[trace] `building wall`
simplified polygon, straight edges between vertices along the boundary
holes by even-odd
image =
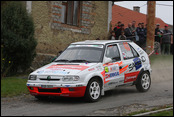
[[[38,44],[36,48],[37,53],[55,54],[56,55],[58,51],[63,50],[71,43],[73,42],[85,40],[94,40],[97,38],[103,39],[107,39],[108,33],[108,1],[83,1],[82,10],[82,20],[81,24],[83,24],[79,27],[76,27],[63,24],[62,25],[60,21],[61,19],[61,1],[32,1],[32,7],[31,14],[33,18],[35,26],[35,36],[38,41]]]

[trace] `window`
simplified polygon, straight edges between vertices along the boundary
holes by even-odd
[[[115,62],[121,60],[120,57],[120,55],[117,45],[110,45],[107,47],[106,56],[106,57],[111,58],[113,62]]]
[[[139,57],[139,55],[135,49],[131,46],[130,46],[133,53],[134,57]]]
[[[81,2],[79,1],[63,1],[62,4],[62,23],[69,24],[67,25],[79,26],[80,22],[81,7]]]
[[[133,58],[134,56],[128,43],[126,42],[122,42],[124,43],[119,43],[122,55],[123,55],[123,58],[124,60]]]

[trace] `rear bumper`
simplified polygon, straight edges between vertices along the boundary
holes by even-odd
[[[40,95],[41,96],[57,96],[72,97],[83,97],[85,93],[86,89],[86,86],[78,87],[61,87],[47,88],[35,87],[27,86],[29,90],[31,95],[36,96]]]

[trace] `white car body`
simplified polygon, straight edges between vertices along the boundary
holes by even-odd
[[[37,76],[36,80],[28,80],[27,85],[28,88],[31,94],[35,96],[41,95],[54,96],[58,96],[79,97],[83,97],[85,94],[87,86],[89,82],[92,78],[97,78],[100,82],[101,80],[101,95],[104,95],[104,91],[106,91],[122,85],[135,85],[139,74],[145,71],[149,73],[150,74],[152,70],[151,69],[149,58],[145,51],[135,44],[134,42],[126,40],[127,41],[119,40],[88,40],[86,41],[85,41],[73,43],[67,48],[76,47],[84,47],[90,47],[103,48],[102,60],[103,61],[94,63],[96,62],[91,63],[85,62],[53,62],[40,68],[35,71],[31,73],[29,77],[32,75]],[[113,47],[111,46],[118,47],[117,49],[119,50],[120,60],[112,62],[106,56],[108,50],[106,50]],[[134,48],[134,50],[138,53],[138,57],[134,57],[129,59],[124,60],[124,57],[127,57],[128,53],[124,53],[121,49],[120,43],[123,43],[123,47],[129,51],[132,51],[127,46],[127,44]],[[71,78],[68,76],[72,76],[72,79],[77,79],[74,81],[63,81],[63,77]],[[53,90],[58,88],[59,88],[59,92],[53,91]],[[50,89],[54,89],[52,90],[48,90]],[[41,89],[41,91],[38,90]],[[45,91],[43,90],[46,89]]]

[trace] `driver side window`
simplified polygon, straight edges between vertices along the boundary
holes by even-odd
[[[111,58],[113,62],[114,62],[122,60],[120,59],[120,55],[117,45],[109,45],[108,47],[107,45],[106,56],[106,57]]]

